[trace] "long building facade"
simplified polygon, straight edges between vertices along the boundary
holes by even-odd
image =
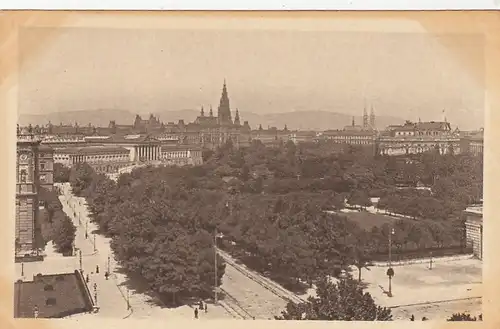
[[[390,126],[383,130],[377,129],[374,108],[369,115],[365,107],[361,124],[356,124],[354,117],[351,124],[337,130],[329,130],[321,132],[289,130],[286,125],[281,129],[274,127],[252,129],[247,121],[241,122],[240,111],[231,109],[226,82],[224,82],[216,114],[210,105],[208,113],[201,106],[200,113],[193,122],[187,123],[183,121],[163,123],[152,113],[147,120],[138,115],[131,125],[119,125],[114,121],[110,121],[108,127],[81,126],[76,123],[72,125],[54,125],[50,123],[44,127],[34,127],[34,131],[43,138],[42,144],[51,146],[54,150],[54,161],[69,164],[89,160],[102,170],[116,172],[120,168],[137,162],[141,163],[154,161],[190,164],[199,164],[201,160],[201,149],[214,149],[229,141],[237,148],[249,146],[253,141],[259,141],[268,147],[276,147],[290,141],[296,143],[318,142],[322,141],[342,145],[341,149],[346,149],[344,145],[367,147],[373,154],[389,156],[416,154],[431,151],[437,151],[442,154],[467,152],[477,155],[483,155],[483,137],[479,136],[463,138],[458,130],[453,130],[447,121],[413,122],[407,121],[403,124]],[[177,151],[163,151],[169,147],[175,147]],[[90,146],[102,146],[102,148],[90,148]],[[188,154],[179,158],[178,154]],[[82,153],[78,156],[78,148]]]
[[[404,124],[395,126],[389,126],[377,139],[377,153],[381,155],[397,155],[416,154],[431,151],[437,151],[441,154],[455,153],[456,154],[460,153],[461,139],[457,130],[452,130],[450,123],[445,121],[439,122],[429,121],[431,122],[420,122],[414,123],[407,120]]]

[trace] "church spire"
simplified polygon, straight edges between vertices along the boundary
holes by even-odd
[[[354,128],[355,124],[355,118],[353,115],[352,120],[352,125]]]
[[[201,114],[200,112],[201,117],[204,117],[204,108],[202,105],[201,110]]]
[[[210,109],[209,114],[210,117],[213,117],[213,114],[212,105],[210,105]]]
[[[373,105],[371,105],[370,118],[370,125],[371,129],[375,129],[376,124],[375,121],[375,114],[374,110]]]
[[[239,112],[237,108],[236,111],[234,122],[235,125],[240,125],[240,121]]]
[[[364,106],[363,115],[363,128],[366,129],[368,128],[368,116],[366,106]]]
[[[218,109],[218,119],[220,124],[223,124],[232,123],[230,108],[230,106],[227,89],[226,82],[225,78],[224,81],[221,98],[220,99],[220,103]]]

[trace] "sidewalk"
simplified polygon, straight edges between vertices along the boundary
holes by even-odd
[[[89,288],[94,298],[94,283],[97,283],[97,304],[101,308],[97,316],[120,318],[143,318],[186,319],[194,318],[194,309],[188,306],[184,306],[173,309],[163,307],[160,302],[155,301],[147,294],[131,289],[129,290],[125,284],[130,279],[119,271],[120,267],[116,260],[110,246],[111,239],[98,234],[95,235],[95,245],[98,252],[94,253],[94,236],[91,232],[98,230],[97,224],[90,222],[90,216],[85,199],[72,195],[69,183],[62,187],[63,194],[61,197],[64,209],[77,227],[77,232],[75,240],[75,247],[82,250],[82,260],[85,277],[88,272],[90,276]],[[199,319],[229,319],[233,318],[219,305],[208,304],[208,313],[199,312]],[[111,275],[107,281],[103,275],[108,269],[108,256]],[[132,308],[127,311],[127,297]],[[95,274],[97,264],[99,268],[99,274]],[[86,229],[89,237],[85,239]],[[139,287],[144,291],[148,287]],[[79,255],[76,259],[79,263]]]

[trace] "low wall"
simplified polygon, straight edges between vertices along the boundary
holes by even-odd
[[[15,263],[20,263],[37,262],[42,261],[44,260],[44,256],[40,255],[35,255],[31,256],[16,256],[15,259]]]
[[[85,309],[80,312],[91,312],[94,308],[94,302],[92,298],[91,293],[86,283],[82,273],[78,270],[75,270],[75,274],[77,281],[79,287],[84,298],[85,305]],[[68,314],[66,315],[70,315],[72,314]]]

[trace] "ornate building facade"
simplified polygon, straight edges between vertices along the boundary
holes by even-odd
[[[460,138],[458,130],[452,130],[451,125],[446,121],[434,122],[435,121],[414,123],[407,120],[403,125],[390,126],[380,135],[377,141],[377,153],[383,155],[396,155],[415,154],[437,150],[440,154],[455,153],[460,153]]]
[[[84,138],[84,143],[77,146],[59,147],[55,148],[54,153],[54,161],[62,164],[66,166],[71,166],[78,163],[87,163],[99,173],[118,173],[121,169],[146,164],[200,165],[203,161],[201,148],[196,145],[181,144],[176,140],[160,140],[146,134],[133,134],[135,135],[116,136],[118,135],[106,136],[93,136]]]
[[[17,132],[16,183],[16,203],[15,226],[15,251],[16,255],[22,255],[32,252],[38,248],[39,228],[38,218],[39,212],[39,192],[41,187],[49,189],[53,189],[53,169],[52,148],[40,145],[41,141],[35,134],[32,127],[25,128],[21,130],[18,125]]]

